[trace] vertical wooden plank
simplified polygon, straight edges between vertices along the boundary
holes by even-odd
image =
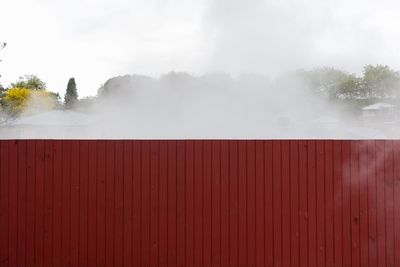
[[[105,223],[106,231],[106,247],[105,245],[106,251],[106,266],[114,266],[115,248],[115,168],[115,141],[106,141],[106,196],[106,225]]]
[[[177,142],[177,185],[176,183],[177,191],[177,262],[178,266],[185,266],[185,246],[186,248],[185,239],[185,142],[181,140]]]
[[[45,165],[44,188],[44,266],[49,266],[49,267],[53,265],[52,258],[53,239],[52,235],[53,227],[52,221],[53,217],[53,171],[53,142],[49,140],[45,140]]]
[[[26,266],[34,266],[35,262],[35,212],[36,208],[35,201],[35,184],[36,176],[35,174],[36,170],[35,166],[36,154],[35,147],[37,142],[33,140],[29,140],[27,144],[27,212],[26,233],[27,231],[26,240]],[[1,164],[8,163],[3,160],[0,153],[0,158]],[[3,226],[0,221],[0,229],[7,229],[7,226]],[[5,144],[4,141],[2,144],[2,150]],[[5,211],[1,205],[0,210]],[[4,174],[0,173],[0,177]],[[7,176],[2,178],[7,179]],[[3,188],[3,183],[0,187]],[[59,193],[61,197],[61,190]],[[60,219],[61,217],[61,211],[60,213]],[[61,261],[59,265],[61,266]],[[61,246],[60,249],[61,252]]]
[[[343,249],[342,242],[343,244],[342,231],[342,212],[343,208],[342,197],[342,150],[341,141],[333,141],[333,173],[334,185],[333,183],[334,191],[334,203],[333,201],[334,209],[334,248],[335,266],[339,267],[343,266],[342,253]]]
[[[229,235],[230,231],[229,224],[229,211],[230,213],[229,206],[229,141],[223,140],[225,141],[221,141],[221,266],[229,266],[229,248],[230,244]]]
[[[325,237],[326,249],[325,247],[326,259],[326,266],[334,266],[335,259],[334,256],[334,186],[333,165],[334,161],[333,154],[333,140],[328,140],[324,142],[325,148],[325,233],[326,231]]]
[[[264,169],[265,191],[265,246],[265,266],[274,266],[274,213],[273,191],[273,177],[274,179],[273,162],[274,157],[273,150],[273,141],[264,141]]]
[[[376,166],[377,200],[377,242],[378,262],[378,266],[386,266],[386,236],[385,213],[385,188],[384,181],[385,175],[384,177],[385,158],[384,141],[376,141],[376,158],[375,162]]]
[[[43,140],[38,140],[36,144],[36,183],[35,187],[36,197],[35,201],[36,205],[35,224],[35,266],[43,266],[44,261],[43,257],[44,239],[44,187],[45,165],[45,145]]]
[[[89,144],[87,140],[82,140],[84,141],[79,141],[79,168],[80,172],[79,183],[79,208],[80,206],[79,213],[79,266],[82,267],[89,266],[88,261],[88,206],[88,174],[89,148]]]
[[[203,204],[203,145],[203,141],[198,140],[194,144],[194,208],[194,260],[195,266],[203,266]]]
[[[220,266],[221,262],[220,253],[221,255],[221,227],[220,229],[221,223],[221,199],[220,192],[221,188],[220,185],[221,181],[220,172],[220,141],[212,141],[212,161],[211,165],[212,173],[212,180],[211,184],[212,188],[211,195],[212,207],[212,241],[211,245],[212,251],[212,266]]]
[[[238,256],[239,266],[246,266],[247,264],[247,211],[247,193],[246,160],[246,141],[238,141],[238,210],[239,214],[238,223]]]
[[[194,209],[195,211],[194,202],[194,155],[194,141],[188,140],[190,141],[186,141],[185,148],[185,174],[186,178],[185,193],[185,204],[186,227],[185,232],[186,242],[186,259],[185,266],[194,266]]]
[[[394,201],[393,188],[393,141],[389,140],[386,140],[384,146],[385,144],[385,152],[384,177],[385,203],[386,215],[385,219],[386,225],[386,264],[389,266],[394,266],[394,223],[393,225],[394,217],[393,219],[394,214],[393,201]]]
[[[299,231],[300,245],[299,256],[300,266],[304,267],[308,266],[308,220],[309,216],[308,211],[308,176],[307,145],[307,141],[301,140],[303,141],[299,141]]]
[[[61,258],[62,262],[62,266],[70,266],[71,262],[70,253],[71,253],[70,240],[70,231],[71,197],[71,141],[62,141],[62,156],[63,160],[62,165],[62,218],[61,217],[62,224],[61,228],[62,232],[61,236],[62,240],[61,249],[62,253]],[[41,180],[41,167],[38,165],[36,165],[36,179],[37,189],[40,188],[39,184]],[[37,156],[41,153],[42,149],[42,145],[38,141],[36,145],[36,150]],[[38,209],[40,205],[39,199],[36,199],[36,209]],[[36,195],[38,198],[38,191],[36,190]],[[37,240],[37,235],[35,235],[35,240]],[[38,244],[36,242],[36,249]]]
[[[169,141],[168,144],[168,246],[168,266],[173,266],[177,265],[177,254],[176,250],[177,246],[177,204],[176,195],[177,173],[177,145],[176,141]]]
[[[395,261],[394,265],[399,267],[400,263],[400,142],[397,140],[393,141],[394,167],[394,245]]]
[[[291,262],[291,266],[300,266],[299,251],[299,215],[299,203],[300,205],[299,196],[299,149],[299,145],[298,141],[290,141],[290,221],[291,225],[290,228],[291,241],[290,239]]]
[[[107,161],[106,156],[107,150],[106,146],[106,142],[101,140],[97,144],[97,207],[97,219],[96,217],[97,225],[97,266],[104,267],[106,266],[106,174],[108,167],[106,164]]]
[[[368,246],[369,248],[368,255],[369,253],[369,266],[377,266],[378,262],[377,253],[377,195],[376,172],[376,156],[375,141],[368,141],[368,164],[367,168],[368,190],[368,208],[369,242]]]
[[[142,152],[141,141],[133,141],[133,214],[133,239],[132,254],[133,266],[141,266],[142,259],[141,252],[141,239],[142,229],[141,224],[142,190],[142,178],[141,180],[142,172]]]
[[[324,145],[324,141],[318,140],[316,143],[316,196],[316,220],[317,242],[317,266],[325,266],[325,213],[325,169],[324,160],[325,156]]]
[[[238,141],[230,141],[229,144],[229,207],[230,205],[229,214],[229,266],[238,266],[238,257],[239,253],[238,248],[238,218],[239,214],[238,209]]]
[[[141,246],[142,266],[150,266],[150,155],[150,142],[145,139],[142,143],[142,173],[141,177],[142,181],[142,185],[141,190],[142,190],[141,211],[141,224],[142,228],[141,233]]]
[[[212,143],[209,139],[203,142],[203,264],[206,266],[212,266]]]
[[[80,181],[79,150],[79,141],[73,140],[71,143],[71,234],[70,238],[71,246],[71,267],[75,267],[79,266],[79,225],[80,197],[79,193],[80,191],[80,187],[79,183]]]
[[[367,176],[368,168],[367,141],[360,141],[359,154],[359,166],[360,196],[360,266],[368,266],[369,262],[368,249],[369,236],[368,221],[368,183]]]
[[[114,262],[115,228],[115,141],[106,141],[106,177],[105,183],[106,197],[106,201],[105,203],[106,207],[105,216],[106,214],[105,229],[106,233],[105,238],[105,245],[106,253],[105,258],[106,266],[114,266]]]
[[[57,140],[53,142],[54,165],[53,170],[53,259],[52,266],[62,266],[61,260],[62,250],[62,188],[62,177],[63,173],[62,164],[63,160],[62,155],[62,141]]]
[[[256,189],[255,188],[256,183],[255,182],[255,141],[251,140],[248,140],[246,149],[246,166],[247,196],[247,243],[247,262],[248,266],[255,266],[256,262],[255,254],[256,248],[255,249],[256,241],[255,233],[256,225],[256,217],[255,200],[256,202],[255,193]]]
[[[8,254],[9,266],[17,266],[17,245],[18,218],[18,150],[19,140],[9,140],[9,232],[8,236],[9,238],[8,242],[9,252]]]
[[[124,224],[123,226],[124,218],[123,214],[124,210],[124,174],[124,149],[122,140],[115,141],[115,224],[114,228],[115,234],[114,240],[115,244],[114,251],[114,267],[123,267],[123,254]]]
[[[352,250],[352,266],[360,266],[360,245],[359,236],[360,232],[359,221],[360,217],[359,210],[359,183],[360,185],[359,178],[359,141],[352,141],[350,149],[350,157],[351,157],[350,161],[351,175],[350,179],[351,203],[350,208],[351,206],[351,228]]]
[[[159,141],[151,141],[150,154],[151,152],[150,173],[150,178],[151,182],[150,187],[150,207],[151,211],[150,216],[150,266],[159,266],[159,233],[158,229],[159,225]]]
[[[106,141],[106,178],[105,182],[106,198],[105,206],[106,204],[105,216],[106,214],[105,229],[106,233],[105,238],[105,245],[106,253],[105,258],[106,266],[114,266],[115,230],[115,141]]]
[[[8,246],[9,224],[9,142],[5,140],[0,140],[0,235],[4,238],[0,238],[0,263],[5,266],[9,266],[8,255]]]
[[[133,266],[132,261],[132,230],[133,226],[132,222],[133,196],[132,192],[133,186],[133,158],[132,141],[123,141],[123,217],[123,224],[124,228],[123,233],[123,260],[124,266]]]
[[[351,211],[350,207],[351,203],[351,195],[350,188],[351,190],[350,182],[351,184],[350,177],[350,147],[351,141],[343,141],[342,144],[342,195],[343,203],[342,201],[343,209],[343,214],[342,212],[343,220],[343,262],[343,266],[351,266],[352,262],[351,260],[352,258],[351,223],[352,222],[351,217]]]
[[[255,248],[256,266],[264,266],[265,254],[264,256],[265,250],[265,205],[264,201],[265,197],[264,193],[265,189],[264,164],[264,141],[257,140],[255,144],[255,204],[256,212],[255,233],[256,243]],[[222,158],[225,158],[223,154]],[[226,264],[222,266],[227,266]]]
[[[308,255],[309,266],[317,266],[317,236],[316,231],[317,227],[316,222],[316,201],[317,203],[316,194],[316,178],[317,180],[316,173],[316,145],[315,141],[308,141],[307,151],[308,161],[307,159],[308,167],[307,165],[308,177],[308,243],[308,251],[309,257]]]
[[[282,170],[282,258],[283,256],[282,262],[282,266],[290,266],[291,260],[291,248],[290,244],[291,238],[291,230],[290,213],[291,215],[290,206],[290,149],[290,145],[288,140],[283,140],[285,141],[281,141],[282,151],[282,164],[281,162]]]
[[[26,262],[26,207],[27,175],[27,144],[26,140],[20,140],[18,147],[18,182],[18,205],[17,236],[17,266],[25,266]]]
[[[277,266],[282,266],[282,160],[281,141],[273,141],[273,204],[273,224],[274,228],[273,237],[274,243],[273,247],[274,255],[274,264]]]
[[[99,143],[95,140],[90,140],[88,147],[88,209],[88,266],[97,266],[97,253],[96,255],[97,248],[97,226],[98,228],[97,220],[97,200],[98,202],[97,194],[97,190],[98,186],[97,181],[97,176],[99,175],[97,171],[98,167],[98,149],[97,144]]]
[[[159,262],[160,266],[167,266],[168,262],[168,208],[168,155],[167,150],[168,146],[167,141],[160,141],[159,156],[159,218]]]

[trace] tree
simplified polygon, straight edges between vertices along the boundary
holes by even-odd
[[[31,91],[30,89],[22,88],[12,88],[8,90],[7,91],[4,97],[4,103],[5,109],[9,115],[13,116],[13,117],[17,116],[25,109],[28,104],[29,99],[30,97]]]
[[[20,79],[16,82],[11,84],[11,88],[22,88],[36,90],[45,90],[46,88],[46,83],[41,80],[41,79],[34,75],[25,75],[25,76],[18,78]]]
[[[344,99],[357,98],[360,93],[359,79],[354,74],[350,74],[340,70],[330,67],[324,67],[322,68],[316,68],[310,71],[304,71],[300,73],[307,83],[309,87],[317,93],[322,95],[327,96],[332,99]]]
[[[65,107],[66,109],[70,109],[74,108],[77,103],[78,99],[77,87],[76,86],[75,80],[74,78],[70,78],[68,82],[68,83],[64,100]]]
[[[338,94],[339,98],[344,99],[360,99],[365,98],[365,91],[363,86],[362,88],[362,82],[360,78],[355,76],[356,75],[349,75],[342,80],[339,86],[338,90]]]
[[[362,84],[366,93],[366,98],[390,98],[396,96],[400,87],[400,74],[389,67],[385,65],[368,65],[364,67],[363,73]]]
[[[2,103],[6,112],[12,117],[16,117],[25,112],[30,113],[34,113],[55,108],[58,104],[57,94],[44,90],[36,90],[24,88],[12,88],[7,90],[3,99],[2,98]]]
[[[46,84],[35,75],[27,75],[20,77],[17,82],[11,84],[10,88],[6,90],[0,90],[0,101],[1,109],[7,114],[12,117],[16,117],[23,113],[27,114],[39,112],[59,107],[59,97],[58,93],[55,93],[45,90]]]

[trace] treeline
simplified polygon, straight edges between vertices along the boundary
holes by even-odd
[[[272,99],[277,98],[279,103],[284,103],[283,98],[297,97],[299,91],[307,92],[310,98],[315,96],[339,102],[342,101],[355,106],[361,102],[366,103],[376,101],[396,101],[400,99],[400,73],[384,65],[368,65],[364,67],[361,75],[352,74],[345,71],[330,67],[317,68],[310,70],[300,70],[283,75],[272,81],[267,76],[249,74],[241,76],[237,79],[233,79],[230,75],[223,73],[217,73],[209,74],[198,77],[182,72],[171,72],[156,79],[147,76],[135,75],[128,75],[111,78],[102,85],[94,97],[79,99],[75,79],[71,78],[68,82],[63,101],[58,93],[54,93],[47,89],[45,82],[33,75],[28,75],[11,84],[6,88],[0,87],[0,114],[4,117],[14,118],[24,113],[29,114],[51,109],[73,109],[84,110],[94,105],[110,100],[116,100],[107,104],[109,106],[126,104],[130,106],[140,105],[138,96],[146,95],[150,98],[157,99],[166,95],[183,95],[196,97],[196,92],[202,92],[211,96],[216,93],[228,96],[227,91],[233,91],[234,93],[258,95]]]
[[[216,73],[195,77],[187,73],[181,72],[171,72],[156,79],[150,77],[138,75],[127,75],[109,79],[98,91],[98,97],[111,97],[115,94],[121,93],[126,94],[133,94],[136,88],[140,88],[146,86],[150,88],[170,88],[181,89],[185,88],[189,90],[198,88],[202,90],[212,88],[217,90],[223,88],[230,88],[230,89],[247,87],[249,91],[254,89],[263,90],[279,90],[288,94],[288,98],[293,90],[305,90],[311,92],[315,95],[333,100],[358,101],[391,100],[395,100],[400,99],[400,73],[385,65],[367,65],[363,68],[362,75],[358,76],[355,74],[331,67],[327,67],[315,68],[311,70],[299,70],[287,73],[273,80],[264,75],[246,74],[241,76],[237,79],[233,79],[230,75],[223,73]]]

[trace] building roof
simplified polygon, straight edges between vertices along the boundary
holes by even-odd
[[[378,110],[390,108],[394,108],[397,106],[387,103],[380,102],[378,103],[374,103],[376,104],[369,105],[361,109],[364,110]]]
[[[91,116],[83,113],[67,110],[53,110],[51,111],[45,112],[29,116],[23,117],[9,124],[9,126],[78,126],[87,124]]]

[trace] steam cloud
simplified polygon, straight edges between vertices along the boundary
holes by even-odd
[[[257,75],[243,75],[235,79],[226,74],[218,73],[196,77],[183,73],[171,73],[156,79],[144,76],[130,75],[110,79],[100,91],[98,99],[94,105],[83,113],[67,111],[52,111],[25,118],[0,129],[0,138],[69,138],[122,139],[129,138],[152,139],[196,139],[201,138],[256,139],[309,138],[379,138],[384,136],[380,131],[363,128],[359,120],[341,107],[310,91],[304,83],[294,75],[288,75],[272,81],[265,76]]]
[[[121,0],[109,1],[83,1],[74,0],[58,3],[43,0],[39,6],[26,1],[24,12],[19,2],[7,0],[4,14],[10,21],[16,11],[24,13],[19,23],[7,28],[6,37],[10,43],[7,60],[3,61],[2,74],[10,83],[17,72],[36,73],[50,83],[50,88],[62,88],[61,84],[74,74],[84,95],[102,79],[121,73],[146,73],[158,75],[171,69],[179,69],[198,74],[197,78],[183,74],[166,75],[158,79],[135,75],[124,76],[110,80],[106,85],[103,94],[90,109],[80,113],[65,111],[54,111],[23,118],[6,126],[0,126],[0,138],[241,138],[319,138],[350,139],[399,137],[397,130],[389,132],[383,126],[378,128],[364,127],[359,114],[355,114],[347,109],[309,91],[306,85],[296,77],[270,78],[260,75],[243,75],[234,79],[224,74],[198,75],[210,71],[226,71],[236,76],[242,73],[266,73],[276,76],[294,69],[318,66],[332,66],[355,73],[367,64],[387,64],[399,70],[398,37],[398,1],[382,0],[378,5],[372,0],[333,1],[299,0],[278,1],[266,0],[227,0],[209,1],[154,0],[146,2]],[[25,40],[39,36],[42,42],[32,42],[27,46]],[[59,32],[56,39],[50,32]]]

